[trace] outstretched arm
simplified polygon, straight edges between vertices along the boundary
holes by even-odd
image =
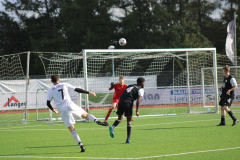
[[[111,90],[113,89],[115,85],[113,81],[111,84],[111,87],[108,89]]]
[[[79,92],[77,93],[82,93],[89,94],[95,97],[96,97],[96,93],[88,91],[78,88],[77,88],[73,91]]]

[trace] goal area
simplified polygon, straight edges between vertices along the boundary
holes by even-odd
[[[101,49],[86,49],[78,53],[62,52],[27,52],[17,53],[10,55],[0,56],[0,92],[1,96],[0,107],[0,121],[2,125],[15,124],[26,124],[29,120],[44,120],[61,121],[59,116],[50,112],[46,105],[47,90],[52,86],[50,79],[51,74],[58,74],[62,82],[71,84],[76,87],[82,88],[96,93],[98,97],[94,97],[84,94],[79,94],[75,92],[70,92],[70,96],[75,103],[98,118],[104,118],[112,104],[112,99],[114,94],[114,90],[109,91],[110,83],[118,83],[119,76],[124,76],[126,84],[136,84],[137,77],[144,77],[146,82],[139,112],[141,116],[153,116],[170,115],[192,113],[218,113],[218,104],[219,98],[217,88],[222,84],[221,79],[222,79],[221,70],[222,66],[227,65],[231,66],[231,73],[238,81],[240,77],[235,73],[240,73],[237,68],[232,68],[231,62],[226,55],[218,55],[215,48],[184,48],[182,49]],[[29,65],[35,61],[40,62],[45,73],[41,78],[29,78]],[[238,101],[240,95],[237,88],[235,99],[233,104],[235,109],[238,110]],[[114,110],[110,118],[117,116]]]

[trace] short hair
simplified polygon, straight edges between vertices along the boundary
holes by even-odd
[[[119,79],[124,79],[124,77],[122,76],[120,76]]]
[[[230,71],[230,67],[228,65],[224,65],[226,66],[223,66],[223,70],[226,72],[229,72]]]
[[[56,74],[55,74],[51,76],[51,79],[53,83],[55,83],[59,80],[59,76]]]
[[[137,84],[140,85],[144,82],[145,82],[145,79],[143,77],[139,77],[137,80]]]

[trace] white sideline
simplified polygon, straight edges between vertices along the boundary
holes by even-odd
[[[172,154],[161,155],[153,156],[144,157],[134,158],[113,158],[109,157],[111,158],[105,157],[52,157],[36,156],[0,156],[0,157],[5,158],[37,158],[54,159],[142,159],[157,158],[162,157],[175,156],[191,154],[200,153],[212,152],[219,151],[231,150],[236,149],[240,149],[240,147],[232,147],[234,148],[229,148],[217,149],[209,150],[197,151],[191,152],[187,152]]]

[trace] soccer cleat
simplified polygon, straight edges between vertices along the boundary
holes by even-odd
[[[227,124],[223,123],[218,124],[220,125],[216,125],[219,126],[225,126]]]
[[[109,128],[110,135],[113,139],[114,137],[113,127],[111,125]]]
[[[96,121],[96,122],[98,125],[102,125],[102,122],[100,121]]]
[[[105,121],[101,123],[103,123],[103,126],[109,126],[109,123]]]
[[[234,119],[232,126],[236,125],[239,121],[237,118],[235,121]]]
[[[109,123],[107,122],[96,121],[97,124],[100,125],[105,126],[109,126]]]
[[[85,148],[82,144],[80,147],[81,148],[81,152],[85,152]]]
[[[126,143],[131,143],[130,140],[130,138],[127,138]]]

